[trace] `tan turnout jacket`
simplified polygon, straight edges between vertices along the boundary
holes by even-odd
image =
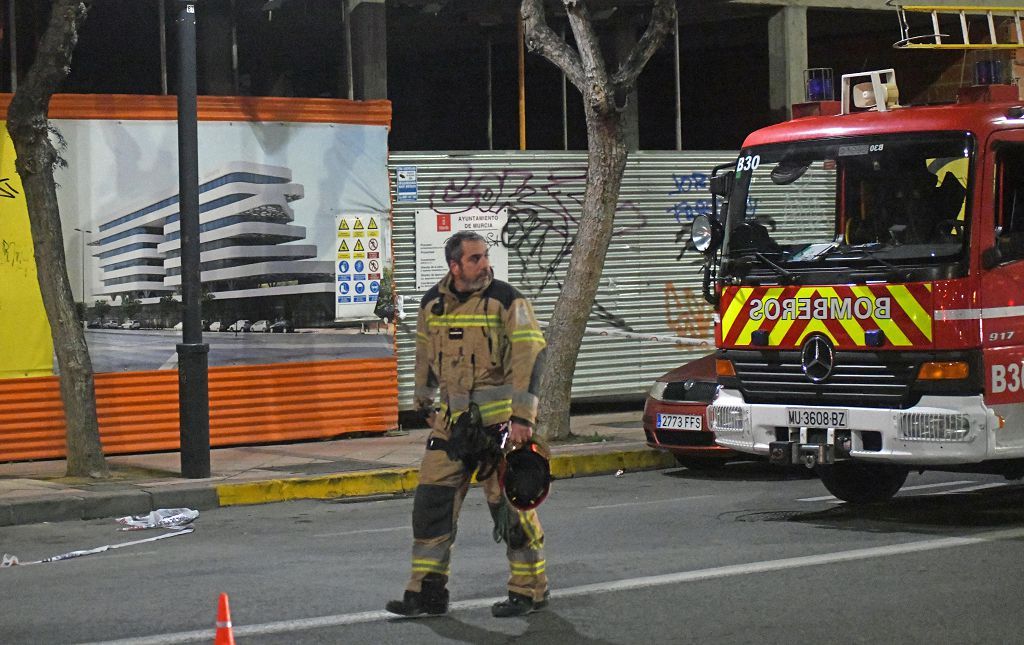
[[[479,405],[485,426],[513,419],[531,426],[535,424],[537,411],[537,383],[541,354],[546,344],[530,304],[520,292],[508,283],[492,278],[481,290],[468,294],[456,294],[451,287],[453,278],[450,273],[423,296],[418,313],[414,401],[420,410],[439,405],[438,425],[443,424],[467,409],[471,400]]]

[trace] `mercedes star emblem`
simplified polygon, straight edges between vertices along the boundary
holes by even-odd
[[[826,380],[831,374],[834,367],[835,359],[834,349],[828,339],[822,336],[813,336],[804,343],[801,352],[801,366],[808,379],[815,383],[820,383]]]

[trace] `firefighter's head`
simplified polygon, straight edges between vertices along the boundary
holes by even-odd
[[[445,258],[453,278],[455,290],[466,293],[475,291],[485,286],[492,275],[488,255],[489,247],[487,241],[477,233],[470,231],[461,231],[452,235],[445,244]]]

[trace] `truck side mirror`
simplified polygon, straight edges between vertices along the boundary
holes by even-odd
[[[981,258],[983,268],[987,270],[991,269],[1001,263],[1003,256],[998,246],[993,246],[983,251]]]
[[[720,174],[714,174],[709,180],[709,190],[714,195],[724,197],[728,197],[731,193],[733,188],[735,176],[735,171],[731,170]]]

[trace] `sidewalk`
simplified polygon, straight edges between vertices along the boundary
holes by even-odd
[[[224,448],[211,450],[211,477],[207,479],[185,479],[180,476],[180,456],[178,452],[107,457],[113,478],[103,481],[65,478],[66,461],[58,460],[0,464],[0,526],[145,514],[155,509],[184,507],[200,510],[240,504],[256,504],[298,499],[368,498],[411,493],[415,487],[428,430],[416,429],[399,434],[275,445]],[[646,447],[639,409],[625,412],[579,415],[571,419],[571,433],[591,441],[556,444],[552,450],[552,473],[555,479],[668,467],[676,463],[670,454]],[[594,441],[595,434],[604,441]]]

